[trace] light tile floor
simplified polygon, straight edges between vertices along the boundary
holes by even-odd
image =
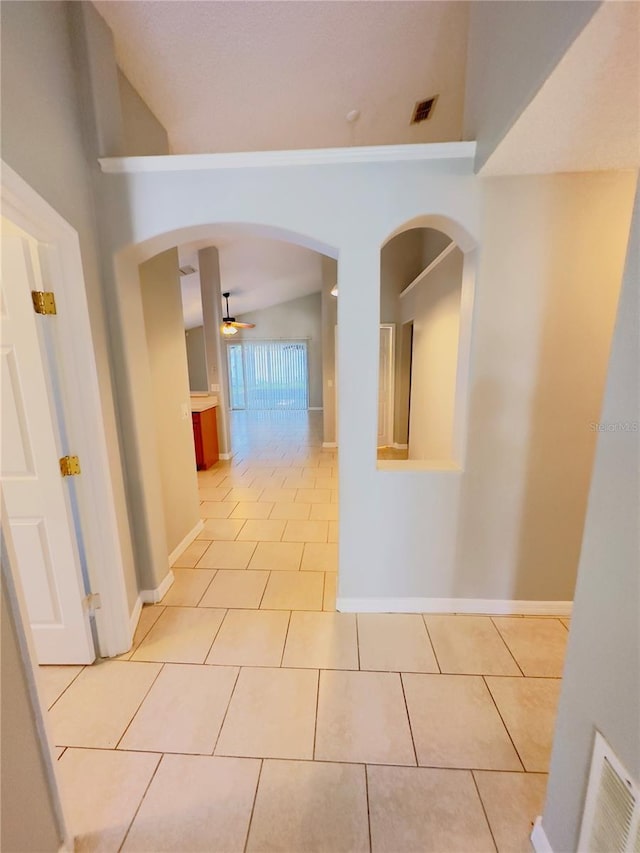
[[[335,451],[321,449],[320,413],[259,413],[234,417],[234,444],[241,449],[233,459],[199,474],[205,529],[174,563],[175,582],[160,605],[144,607],[131,652],[90,667],[42,667],[43,695],[48,706],[62,789],[78,849],[113,851],[284,851],[366,851],[462,853],[497,849],[501,853],[529,850],[530,822],[541,812],[569,621],[565,619],[447,615],[335,614],[337,555],[337,461]]]

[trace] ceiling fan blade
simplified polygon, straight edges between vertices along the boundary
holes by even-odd
[[[255,328],[255,324],[251,323],[246,323],[231,321],[230,324],[231,325],[237,328],[246,329],[248,329]]]

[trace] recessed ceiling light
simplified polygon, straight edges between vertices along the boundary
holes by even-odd
[[[193,274],[197,271],[193,266],[189,265],[179,266],[179,271],[181,276],[185,276]]]
[[[352,123],[356,122],[360,116],[360,111],[357,109],[353,109],[346,114],[346,118],[347,122]]]

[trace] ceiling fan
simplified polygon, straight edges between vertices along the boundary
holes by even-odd
[[[255,328],[255,324],[236,322],[235,317],[230,316],[228,301],[231,292],[225,292],[222,295],[226,302],[225,315],[222,319],[223,324],[221,328],[222,334],[228,336],[237,334],[238,329],[248,329]]]

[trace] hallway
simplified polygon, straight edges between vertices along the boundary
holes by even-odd
[[[232,423],[235,457],[199,474],[203,532],[174,563],[175,582],[160,604],[144,607],[132,650],[127,655],[89,667],[40,667],[67,813],[80,850],[129,851],[366,851],[528,851],[531,822],[542,810],[569,620],[555,618],[335,613],[338,513],[337,452],[322,448],[322,412],[234,412]]]

